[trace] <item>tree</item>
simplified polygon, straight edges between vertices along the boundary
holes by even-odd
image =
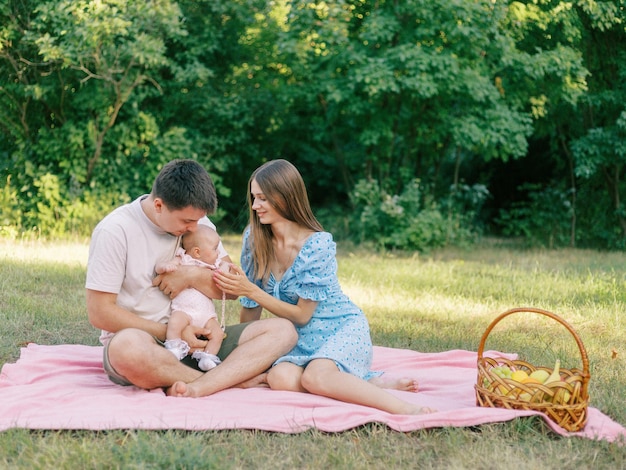
[[[9,17],[20,20],[9,24],[3,35],[2,55],[4,67],[12,66],[7,84],[18,83],[13,87],[5,86],[4,101],[12,104],[0,118],[5,128],[14,130],[22,115],[20,131],[13,131],[16,147],[29,150],[14,154],[15,163],[23,167],[32,166],[33,175],[48,171],[62,175],[66,181],[71,177],[78,185],[89,187],[97,171],[101,177],[115,171],[129,170],[121,160],[147,144],[157,135],[153,118],[139,110],[141,100],[160,91],[157,73],[167,62],[164,38],[181,35],[180,12],[176,4],[166,1],[101,1],[31,1],[21,12],[15,9],[5,12]],[[134,107],[121,119],[122,109],[130,103]],[[118,123],[114,139],[109,135]],[[30,119],[36,113],[40,119]]]
[[[603,180],[610,205],[610,213],[619,230],[618,241],[605,240],[610,244],[614,244],[622,248],[626,246],[626,207],[624,203],[626,187],[623,178],[626,162],[626,52],[622,46],[626,40],[626,12],[621,0],[600,2],[592,1],[576,2],[576,9],[581,21],[581,48],[585,63],[590,72],[589,83],[589,91],[579,105],[578,123],[585,133],[572,136],[571,148],[576,162],[576,174],[587,180]]]
[[[288,66],[284,85],[290,88],[292,122],[282,129],[292,135],[297,134],[296,127],[304,126],[311,137],[305,145],[319,144],[318,153],[333,152],[332,160],[342,175],[346,191],[355,184],[352,176],[376,179],[391,189],[398,190],[415,177],[447,189],[442,180],[441,166],[467,155],[479,156],[482,160],[517,158],[526,154],[528,137],[532,131],[532,114],[524,94],[529,88],[517,89],[507,87],[516,81],[538,59],[518,50],[505,28],[508,11],[504,3],[489,1],[431,1],[412,0],[403,2],[387,1],[292,2],[285,30],[279,35],[278,60]],[[286,153],[305,156],[296,143],[286,149]],[[458,175],[449,183],[458,183]]]

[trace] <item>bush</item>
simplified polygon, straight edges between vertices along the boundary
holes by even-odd
[[[500,211],[499,216],[495,222],[502,227],[502,234],[509,236],[522,236],[530,246],[542,246],[551,248],[570,245],[570,226],[572,210],[568,191],[564,191],[551,187],[542,189],[538,184],[526,184],[518,188],[523,192],[527,193],[527,198],[520,202],[514,203],[510,209]]]
[[[10,238],[16,238],[19,229],[22,225],[22,212],[20,208],[17,190],[11,186],[11,177],[8,175],[5,185],[0,191],[0,236]]]
[[[20,198],[18,190],[12,186],[10,176],[3,187],[0,191],[0,236],[11,239],[31,236],[48,239],[89,236],[97,223],[114,208],[131,200],[128,196],[114,192],[99,192],[85,191],[77,195],[72,195],[59,184],[58,177],[47,173],[35,179],[31,188],[33,195],[30,199],[25,197]]]
[[[450,244],[466,244],[472,241],[477,232],[471,220],[488,194],[485,187],[475,188],[465,187],[463,191],[456,192],[447,199],[447,217],[442,210],[442,205],[431,201],[425,201],[420,186],[420,181],[416,179],[407,184],[400,194],[390,195],[373,180],[360,180],[350,195],[354,210],[349,218],[352,231],[352,238],[356,243],[371,242],[382,248],[424,251]],[[468,202],[473,206],[472,210],[463,213],[462,208],[467,206]]]

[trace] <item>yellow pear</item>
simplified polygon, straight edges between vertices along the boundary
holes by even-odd
[[[553,400],[554,403],[563,403],[567,404],[569,401],[571,397],[570,393],[567,389],[563,388],[559,388],[556,392],[554,397]]]
[[[554,382],[560,381],[561,380],[560,373],[560,360],[556,358],[554,370],[553,371],[550,375],[545,381],[544,384],[548,384]]]

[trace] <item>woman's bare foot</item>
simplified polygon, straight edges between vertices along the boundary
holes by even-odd
[[[414,404],[408,403],[407,403],[405,411],[404,409],[401,414],[412,415],[416,415],[429,414],[437,412],[437,410],[432,408],[426,407],[422,407]]]
[[[262,373],[237,385],[236,388],[245,388],[243,389],[252,388],[269,388],[267,380],[267,373]]]
[[[369,382],[381,388],[398,390],[401,391],[407,391],[417,393],[419,388],[417,380],[412,378],[404,377],[398,377],[388,376],[386,373],[381,376],[372,378]]]

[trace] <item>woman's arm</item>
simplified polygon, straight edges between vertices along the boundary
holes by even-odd
[[[310,320],[317,306],[317,302],[305,299],[299,299],[298,303],[294,305],[276,298],[264,291],[253,283],[249,281],[242,269],[233,265],[229,273],[215,272],[214,277],[216,285],[226,293],[238,296],[244,296],[256,302],[261,307],[275,315],[289,320],[298,325],[304,325]]]
[[[242,306],[240,313],[240,323],[244,323],[246,322],[259,320],[261,316],[263,308],[260,306],[252,308],[247,308]]]

